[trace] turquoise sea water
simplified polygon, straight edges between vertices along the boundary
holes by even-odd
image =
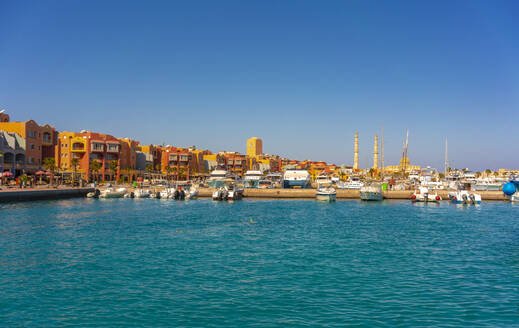
[[[306,200],[247,200],[231,203],[197,200],[191,201],[119,199],[111,200],[76,199],[72,200],[32,202],[0,205],[0,326],[20,326],[217,327],[280,327],[409,326],[418,327],[445,326],[490,327],[519,326],[519,207],[509,203],[490,202],[477,206],[436,205],[412,204],[406,201],[386,201],[382,203],[363,203],[359,201],[340,201],[330,204]]]

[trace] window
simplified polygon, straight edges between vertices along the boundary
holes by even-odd
[[[31,144],[30,147],[31,150],[34,150],[35,149],[34,144]]]
[[[104,149],[104,145],[101,143],[96,142],[92,143],[92,150],[95,151],[103,151]]]
[[[29,159],[29,164],[33,164],[34,163],[34,159],[35,158],[31,157]]]
[[[36,138],[36,132],[32,130],[29,130],[28,133],[28,137],[31,138]]]

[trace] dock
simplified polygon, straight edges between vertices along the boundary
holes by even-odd
[[[294,199],[315,198],[316,189],[245,189],[243,197],[248,198],[257,198],[280,199]],[[384,199],[399,199],[401,200],[410,199],[414,191],[408,190],[403,191],[399,190],[393,190],[389,191],[384,191]],[[482,200],[490,201],[503,201],[507,200],[502,191],[478,191],[482,198]],[[337,189],[337,199],[360,199],[360,190],[345,190]],[[217,189],[211,188],[199,188],[199,197],[212,197],[212,193]],[[445,190],[441,190],[436,193],[444,200],[449,200],[448,195],[449,191]]]
[[[0,190],[0,203],[5,202],[28,201],[38,200],[53,199],[61,199],[81,197],[85,197],[87,193],[96,190],[93,188],[35,188],[21,189],[18,188],[14,189],[4,189]]]

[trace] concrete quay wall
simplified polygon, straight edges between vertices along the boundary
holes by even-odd
[[[49,188],[44,189],[32,189],[0,190],[0,202],[29,201],[35,200],[54,199],[61,199],[79,197],[85,197],[87,193],[96,190],[93,188],[59,188],[55,189]]]
[[[315,198],[316,189],[245,189],[243,197],[256,198],[284,199],[297,198]],[[410,199],[414,191],[408,191],[392,190],[390,191],[385,191],[383,196],[387,199]],[[507,200],[502,191],[480,191],[476,193],[480,194],[483,200],[490,200],[502,201]],[[337,189],[337,199],[360,199],[360,194],[359,190],[345,190]],[[199,188],[199,197],[212,197],[212,193],[217,189],[211,188]],[[438,191],[437,194],[444,200],[448,200],[448,191]]]

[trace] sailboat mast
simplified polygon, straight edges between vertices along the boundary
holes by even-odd
[[[447,176],[448,170],[448,138],[446,138],[445,145],[445,176]]]

